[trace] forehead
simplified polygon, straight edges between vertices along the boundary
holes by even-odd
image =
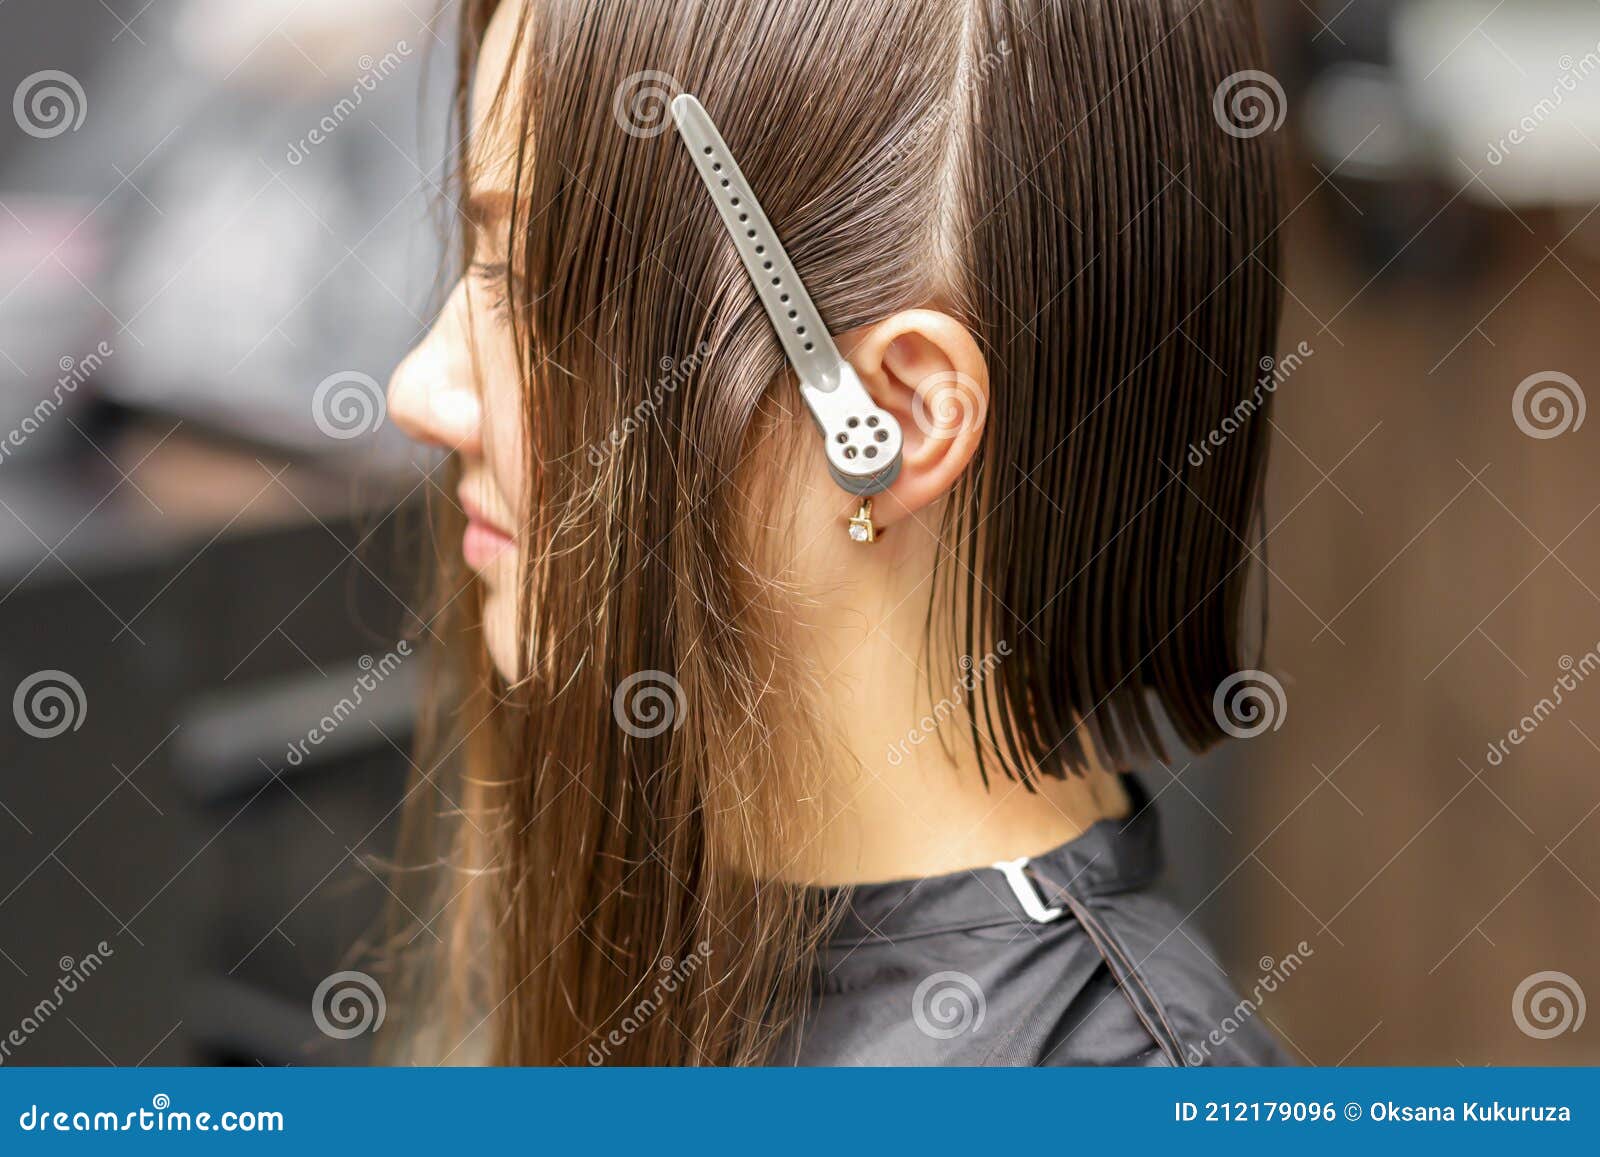
[[[497,190],[510,188],[516,149],[511,134],[516,131],[524,86],[523,72],[512,65],[518,23],[525,0],[504,0],[498,6],[485,32],[472,81],[470,100],[471,134],[470,171],[473,188]]]

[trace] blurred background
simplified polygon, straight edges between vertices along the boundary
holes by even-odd
[[[380,873],[406,777],[419,666],[399,641],[428,635],[409,606],[424,548],[411,533],[433,480],[384,418],[382,383],[427,322],[442,253],[435,214],[455,13],[393,0],[7,0],[0,12],[0,309],[0,694],[13,705],[0,728],[0,1061],[10,1064],[350,1063],[366,1057],[381,1021],[353,1034],[325,1006],[388,895]],[[1600,420],[1584,421],[1600,334],[1600,6],[1581,0],[1266,0],[1272,71],[1219,92],[1219,129],[1281,133],[1290,170],[1282,331],[1262,572],[1271,607],[1262,716],[1216,754],[1144,772],[1166,815],[1174,891],[1239,988],[1306,1064],[1550,1064],[1600,1061],[1600,1031],[1582,1031],[1587,994],[1600,994],[1600,681],[1600,557]]]

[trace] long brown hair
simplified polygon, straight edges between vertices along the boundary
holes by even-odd
[[[1161,751],[1160,719],[1194,750],[1220,738],[1211,695],[1244,659],[1246,591],[1265,452],[1264,416],[1224,426],[1252,394],[1275,333],[1278,199],[1270,136],[1228,130],[1214,99],[1227,79],[1261,65],[1253,7],[1248,0],[532,0],[521,15],[513,66],[523,78],[509,251],[518,274],[511,313],[526,382],[525,431],[532,459],[520,677],[508,684],[487,668],[471,595],[452,601],[440,697],[453,711],[426,760],[419,810],[435,810],[434,783],[459,804],[434,926],[447,940],[425,999],[457,998],[464,1011],[423,1053],[454,1060],[476,1026],[492,1060],[515,1063],[747,1063],[766,1060],[805,1007],[808,957],[828,918],[810,894],[750,870],[794,816],[807,774],[836,757],[783,627],[790,613],[774,444],[793,421],[794,398],[777,341],[665,117],[674,90],[696,92],[719,124],[834,333],[933,302],[967,321],[988,359],[993,385],[982,450],[950,503],[929,639],[971,656],[1010,646],[969,726],[987,777],[1066,776],[1099,758],[1123,768]],[[497,0],[464,3],[459,115],[483,30]],[[662,367],[687,367],[665,388]]]

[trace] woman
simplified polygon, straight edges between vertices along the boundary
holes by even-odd
[[[1245,589],[1266,444],[1263,417],[1237,422],[1275,335],[1278,198],[1269,139],[1231,130],[1212,109],[1220,84],[1257,62],[1249,0],[507,0],[465,4],[460,116],[467,265],[432,330],[394,375],[389,411],[413,437],[449,451],[456,477],[439,488],[447,672],[438,692],[447,723],[411,803],[451,817],[449,868],[427,930],[449,929],[419,994],[438,1023],[419,1051],[431,1060],[519,1063],[1177,1064],[1281,1060],[1174,910],[1149,891],[1160,865],[1153,810],[1125,771],[1223,736],[1212,694],[1245,661]],[[899,476],[872,500],[872,536],[850,535],[862,503],[834,483],[773,327],[664,107],[681,90],[704,101],[850,366],[904,435]]]

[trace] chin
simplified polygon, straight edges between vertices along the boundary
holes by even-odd
[[[508,683],[514,683],[518,676],[517,619],[515,601],[508,597],[506,590],[491,588],[485,595],[483,606],[483,632],[490,659],[494,667]]]

